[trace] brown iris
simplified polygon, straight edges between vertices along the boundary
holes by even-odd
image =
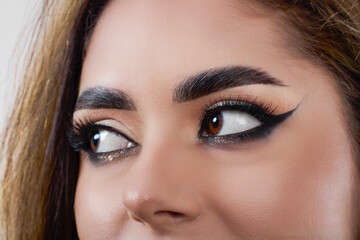
[[[96,152],[99,146],[100,140],[100,132],[98,131],[93,132],[90,136],[91,137],[90,142],[90,147],[92,151],[92,152]]]
[[[217,135],[220,131],[222,127],[223,123],[223,118],[221,112],[219,112],[212,114],[208,119],[207,127],[206,131],[208,135]]]

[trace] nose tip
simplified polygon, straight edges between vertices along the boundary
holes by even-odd
[[[149,225],[155,229],[162,229],[166,226],[168,227],[175,224],[179,224],[185,222],[192,221],[200,215],[200,208],[198,204],[186,195],[178,195],[180,194],[172,195],[170,194],[166,195],[147,192],[132,188],[124,191],[123,200],[129,216],[134,221]]]

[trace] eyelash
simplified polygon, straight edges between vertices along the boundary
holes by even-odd
[[[227,96],[223,96],[212,100],[207,103],[202,109],[202,110],[205,114],[209,109],[212,109],[219,104],[223,105],[228,104],[233,105],[230,103],[234,102],[245,103],[247,104],[256,106],[260,108],[265,112],[269,114],[275,114],[277,111],[278,107],[274,106],[271,102],[266,103],[268,102],[258,100],[258,97],[250,98],[239,96],[240,97],[235,97],[231,95]]]
[[[207,104],[203,110],[204,114],[201,116],[199,121],[201,126],[198,135],[198,139],[206,145],[217,146],[229,145],[251,140],[255,140],[260,138],[264,138],[272,132],[276,126],[288,118],[296,109],[296,108],[285,113],[276,115],[277,110],[278,108],[271,103],[259,102],[256,98],[252,99],[244,98],[235,98],[237,99],[231,98],[221,98]],[[202,136],[202,135],[206,128],[206,124],[212,114],[216,112],[226,111],[224,110],[244,112],[249,114],[261,122],[261,125],[252,129],[243,132],[221,136]]]
[[[235,144],[246,141],[259,139],[268,136],[276,126],[288,118],[297,108],[285,113],[276,115],[277,107],[275,107],[270,103],[261,102],[257,101],[257,98],[252,99],[238,98],[235,99],[230,96],[229,98],[221,98],[206,104],[202,111],[203,113],[199,119],[200,127],[198,134],[198,140],[202,142],[204,145],[215,146],[223,146]],[[70,144],[76,152],[82,150],[88,155],[90,161],[95,164],[99,164],[115,160],[119,160],[131,156],[140,145],[129,137],[122,133],[111,127],[99,124],[89,119],[85,119],[84,121],[78,121],[73,123],[68,132],[68,137]],[[261,122],[260,126],[251,129],[243,132],[220,136],[202,136],[206,128],[206,124],[212,114],[216,112],[227,111],[237,111],[247,113]],[[135,146],[130,148],[121,149],[109,152],[100,153],[96,153],[91,150],[89,140],[90,135],[96,131],[99,131],[104,130],[114,133],[123,137],[127,140],[135,144]]]
[[[126,135],[122,133],[111,127],[99,124],[90,119],[86,119],[83,121],[77,121],[73,122],[70,128],[67,133],[70,144],[75,151],[80,152],[82,149],[88,156],[90,161],[96,164],[100,164],[103,162],[122,159],[132,155],[139,145],[138,143]],[[102,153],[94,153],[91,149],[89,141],[89,137],[93,132],[101,130],[105,130],[114,133],[123,137],[127,140],[135,144],[135,146],[130,148],[116,150],[114,151]]]

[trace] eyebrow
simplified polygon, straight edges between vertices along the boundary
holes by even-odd
[[[210,94],[216,92],[231,88],[247,85],[260,84],[265,84],[279,86],[287,86],[279,80],[262,70],[255,68],[244,66],[231,66],[227,67],[214,68],[189,77],[186,79],[176,87],[173,96],[173,101],[180,103],[194,100],[196,99]]]
[[[77,100],[75,107],[75,111],[85,109],[112,109],[129,110],[133,111],[137,109],[136,108],[134,102],[127,94],[120,90],[111,88],[99,87],[95,87],[84,90]]]
[[[225,67],[213,68],[188,77],[175,88],[173,96],[173,101],[179,103],[191,101],[204,96],[227,89],[246,85],[265,84],[279,86],[286,86],[279,80],[273,77],[266,72],[260,69],[244,66],[229,66]],[[97,86],[84,90],[79,97],[75,106],[75,111],[86,109],[114,109],[135,111],[136,107],[134,101],[124,92],[118,89]]]

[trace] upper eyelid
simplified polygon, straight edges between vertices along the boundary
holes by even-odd
[[[108,126],[118,131],[119,132],[123,132],[124,130],[128,132],[128,133],[132,135],[134,134],[131,129],[120,121],[111,119],[107,119],[105,120],[101,120],[96,122],[96,124],[105,125],[103,126]]]
[[[105,115],[103,117],[102,115],[98,116],[93,116],[92,112],[87,112],[87,113],[75,116],[74,117],[72,121],[72,125],[73,127],[80,126],[86,126],[95,125],[107,127],[112,130],[112,131],[121,133],[125,132],[125,135],[134,135],[132,130],[128,127],[126,123],[124,123],[118,119],[116,118],[110,118]]]
[[[133,143],[137,144],[138,143],[126,134],[121,131],[118,130],[110,126],[103,125],[95,123],[92,124],[97,127],[94,128],[98,128],[99,131],[104,130],[112,132],[124,138],[129,141],[133,142]]]
[[[264,105],[267,109],[268,107],[273,108],[275,114],[280,114],[284,113],[301,105],[306,96],[303,95],[302,93],[290,88],[285,91],[278,91],[279,89],[270,85],[254,85],[250,86],[244,86],[238,88],[238,91],[234,89],[230,89],[215,93],[214,95],[207,97],[207,104],[203,104],[202,111],[204,112],[208,109],[215,105],[225,101],[239,101],[243,102],[260,107],[264,109]],[[274,89],[274,91],[268,91],[268,87]],[[245,87],[248,89],[243,89]]]
[[[243,103],[242,104],[258,108],[262,110],[265,113],[272,115],[278,111],[278,105],[277,105],[270,101],[267,101],[263,100],[259,101],[257,97],[253,98],[254,99],[249,98],[237,97],[239,98],[234,98],[230,96],[231,97],[221,97],[221,98],[211,102],[204,107],[206,108],[203,108],[203,115],[204,115],[209,111],[213,111],[219,109],[224,109],[234,107],[229,103],[235,103],[234,106],[239,106],[238,102],[239,103]]]

